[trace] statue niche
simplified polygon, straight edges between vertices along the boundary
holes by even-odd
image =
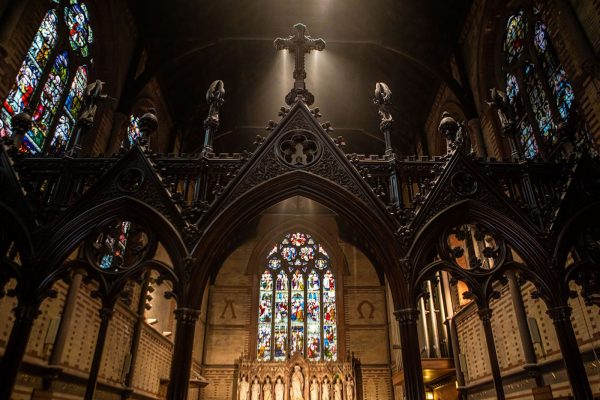
[[[239,359],[238,399],[252,399],[261,392],[263,400],[332,400],[336,399],[345,400],[353,400],[357,399],[355,391],[355,369],[353,357],[348,357],[344,360],[333,362],[310,362],[297,355],[286,361],[260,361],[244,356]],[[249,383],[247,377],[251,377],[252,383]]]

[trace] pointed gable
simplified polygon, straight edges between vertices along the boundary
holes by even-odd
[[[370,187],[322,127],[305,103],[299,101],[293,105],[290,110],[283,118],[242,168],[236,177],[225,190],[216,202],[212,211],[215,215],[254,187],[284,174],[299,170],[322,177],[344,188],[369,206],[385,212],[385,206],[375,195]]]

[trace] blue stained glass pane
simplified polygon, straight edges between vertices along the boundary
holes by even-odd
[[[293,325],[291,328],[291,334],[290,355],[300,354],[303,355],[304,353],[304,324],[300,325]]]
[[[280,271],[277,276],[276,282],[275,301],[275,319],[274,324],[275,346],[274,361],[280,361],[285,360],[287,356],[287,343],[288,321],[288,278],[284,271]]]
[[[71,0],[69,5],[65,8],[65,23],[67,24],[69,31],[69,41],[73,50],[80,53],[83,57],[87,57],[89,54],[89,47],[93,42],[93,32],[89,22],[89,14],[86,5],[76,0]]]
[[[128,127],[128,138],[130,146],[133,146],[137,141],[141,134],[139,127],[139,117],[134,117],[136,116],[132,115],[130,117],[130,123]]]
[[[545,137],[551,137],[551,131],[554,127],[549,103],[540,81],[536,77],[533,65],[527,64],[525,67],[525,82],[527,87],[527,91],[536,122],[537,121],[540,132]]]
[[[58,55],[50,72],[48,79],[45,84],[41,96],[40,101],[33,114],[33,128],[26,134],[25,141],[28,150],[32,153],[38,153],[41,149],[53,119],[56,114],[59,105],[60,99],[66,87],[68,76],[68,56],[66,51]]]
[[[526,159],[533,159],[539,152],[536,140],[534,135],[532,126],[528,122],[523,122],[520,127],[520,141],[523,149],[524,155]]]
[[[519,88],[518,84],[517,79],[513,74],[508,73],[506,76],[506,93],[511,104],[515,104],[517,97],[519,94]]]
[[[534,39],[534,43],[535,47],[539,54],[541,54],[545,52],[548,46],[547,33],[546,27],[544,23],[540,21],[538,21],[535,26]]]
[[[294,247],[288,246],[290,247],[284,247],[282,250],[281,255],[283,258],[289,262],[294,261],[296,257],[297,253],[297,251],[295,247]]]
[[[552,80],[553,86],[553,91],[556,98],[557,105],[562,119],[564,120],[568,120],[569,115],[572,105],[574,101],[574,94],[572,86],[569,81],[564,70],[561,68],[559,68],[554,75]]]

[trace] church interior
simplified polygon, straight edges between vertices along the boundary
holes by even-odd
[[[193,1],[189,0],[0,0],[0,400],[377,400],[600,399],[600,0],[254,0]]]

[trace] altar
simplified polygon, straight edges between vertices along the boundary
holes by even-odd
[[[357,399],[355,368],[353,360],[350,356],[345,361],[327,362],[316,362],[308,361],[298,355],[285,362],[261,362],[245,357],[240,358],[237,383],[237,400],[353,400]]]

